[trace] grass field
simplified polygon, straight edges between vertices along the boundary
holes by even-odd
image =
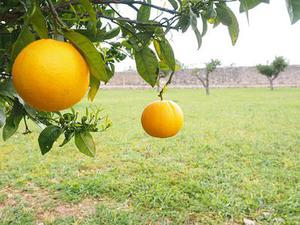
[[[94,135],[98,147],[96,158],[88,158],[77,151],[72,142],[62,149],[56,146],[46,157],[40,154],[37,143],[37,127],[33,134],[22,136],[22,130],[7,142],[0,142],[0,224],[62,224],[110,224],[161,224],[243,224],[244,217],[260,224],[300,224],[300,89],[285,89],[272,91],[265,89],[220,89],[212,90],[212,96],[206,97],[202,90],[170,90],[166,97],[179,103],[185,114],[185,127],[176,137],[164,140],[151,138],[144,133],[140,124],[140,116],[143,109],[148,103],[156,98],[154,90],[101,90],[94,104],[104,109],[104,114],[108,114],[114,123],[108,131]],[[77,108],[83,110],[87,103],[83,103]]]

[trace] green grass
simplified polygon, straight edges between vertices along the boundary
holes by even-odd
[[[212,90],[212,95],[208,97],[204,95],[203,90],[185,89],[180,90],[170,89],[166,97],[175,100],[182,108],[185,115],[185,127],[176,137],[165,139],[151,138],[144,133],[140,124],[140,116],[143,109],[149,102],[156,99],[156,93],[151,90],[101,90],[94,104],[104,109],[104,114],[108,114],[113,122],[113,126],[108,131],[94,135],[97,145],[97,154],[95,158],[88,158],[77,151],[73,143],[61,149],[56,146],[47,156],[41,156],[37,143],[37,127],[34,133],[26,136],[21,135],[22,130],[8,141],[0,143],[0,190],[8,186],[12,189],[33,192],[29,187],[34,186],[49,193],[50,199],[45,205],[41,204],[41,211],[54,209],[57,204],[77,204],[86,199],[94,199],[98,202],[96,211],[92,214],[84,217],[66,215],[44,220],[45,224],[219,224],[242,224],[245,217],[261,224],[300,224],[300,89],[283,88],[272,92],[266,89],[220,89]],[[10,224],[11,219],[17,224],[33,224],[40,220],[37,212],[28,206],[19,210],[14,206],[1,207],[1,200],[5,205],[6,194],[0,197],[0,224]],[[88,103],[86,102],[76,108],[83,110]]]

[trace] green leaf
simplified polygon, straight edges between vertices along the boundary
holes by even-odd
[[[146,5],[141,5],[141,6],[138,11],[137,16],[137,20],[143,22],[145,22],[149,20],[151,12],[151,7]],[[152,1],[148,0],[148,3],[152,3],[150,2]]]
[[[42,13],[39,5],[37,0],[34,0],[32,6],[31,12],[28,17],[28,21],[33,27],[40,37],[41,38],[48,38],[48,31],[46,22],[44,17]]]
[[[27,115],[33,118],[37,118],[36,117],[39,112],[35,109],[29,105],[25,103],[24,106],[24,110],[26,111]]]
[[[247,0],[240,0],[240,12],[243,11],[247,14],[246,15],[248,23],[249,25],[249,13],[248,12],[249,8],[248,10]]]
[[[227,6],[224,4],[217,4],[217,8],[216,9],[217,15],[223,25],[230,26],[232,23],[232,18],[230,14],[230,11],[229,11]]]
[[[154,47],[159,58],[159,59],[163,60],[163,56],[162,55],[160,46],[159,42],[160,41],[155,39],[153,42],[154,46]]]
[[[4,112],[1,108],[0,110],[0,128],[4,126],[3,125],[5,124],[6,117]]]
[[[65,137],[62,143],[62,144],[59,145],[59,147],[62,147],[68,143],[69,143],[70,139],[71,140],[75,133],[73,132],[65,132]]]
[[[97,27],[97,20],[96,13],[93,7],[93,6],[89,0],[80,0],[81,3],[84,8],[89,15],[91,20],[94,32],[96,33]]]
[[[290,18],[292,24],[296,23],[300,18],[300,1],[298,0],[286,0],[287,7]]]
[[[95,33],[91,33],[89,30],[85,29],[80,29],[76,30],[76,31],[85,36],[92,42],[101,42],[105,40],[111,39],[117,36],[120,32],[120,27],[116,27],[118,28],[114,28],[106,32],[105,29],[97,30],[96,35]]]
[[[93,77],[91,77],[90,80],[90,88],[88,94],[88,99],[92,101],[93,101],[99,89],[100,85],[100,81],[96,79]]]
[[[171,72],[170,68],[169,67],[164,61],[160,61],[159,64],[159,69],[163,72]],[[176,64],[175,66],[175,70],[173,71],[177,72],[181,70],[181,69],[180,65]]]
[[[101,35],[101,40],[106,40],[111,39],[117,36],[120,32],[120,27],[116,27],[118,28],[114,28],[105,33]]]
[[[147,47],[151,42],[151,40],[153,36],[153,32],[141,32],[131,36],[128,40],[128,41],[136,51],[139,51],[145,47]]]
[[[229,33],[231,38],[232,44],[233,45],[235,45],[237,41],[239,33],[239,25],[237,20],[235,16],[234,15],[234,20],[232,21],[234,21],[232,25],[228,27]]]
[[[106,70],[104,61],[101,54],[98,51],[89,39],[83,35],[77,32],[73,31],[69,31],[64,33],[64,36],[68,39],[79,49],[86,59],[90,69],[91,75],[95,77],[95,79],[106,82],[111,78],[107,72]]]
[[[91,101],[93,101],[100,88],[100,81],[97,80],[93,77],[91,77],[90,80],[90,88],[88,94],[88,99]],[[112,77],[114,75],[115,69],[113,64],[108,64],[110,65],[106,65],[106,70],[110,77]]]
[[[160,40],[154,40],[154,43],[153,41],[158,57],[159,55],[160,60],[164,61],[173,72],[174,72],[176,63],[174,53],[172,48],[170,44],[167,39],[163,38]]]
[[[178,64],[176,64],[175,67],[175,72],[177,72],[181,70],[182,69],[180,65]]]
[[[52,147],[54,143],[59,137],[62,133],[62,129],[60,127],[53,125],[46,127],[40,134],[38,139],[39,145],[42,155],[44,155],[51,150]]]
[[[213,25],[213,28],[215,28],[220,24],[220,20],[217,19]]]
[[[202,21],[202,25],[203,23],[202,28],[202,35],[201,33],[202,37],[207,33],[208,28],[207,19],[202,15],[201,14]]]
[[[176,26],[177,27],[184,33],[185,32],[186,32],[190,25],[190,16],[185,14],[182,14],[179,18],[178,22]]]
[[[171,4],[174,9],[174,10],[178,9],[178,4],[176,0],[168,0],[170,4]]]
[[[11,56],[12,62],[14,62],[16,57],[20,53],[23,48],[35,40],[35,38],[33,34],[30,31],[27,25],[24,25],[17,39],[13,45],[12,50]]]
[[[159,67],[160,71],[167,72],[171,71],[170,70],[169,66],[163,61],[159,61]]]
[[[12,45],[15,41],[17,37],[17,32],[15,31],[10,33],[9,31],[5,32],[1,32],[0,39],[0,57],[2,57],[4,53],[5,53],[7,49],[10,49]]]
[[[202,44],[202,37],[200,32],[197,27],[197,18],[195,14],[192,10],[191,8],[190,11],[190,23],[193,30],[196,36],[198,45],[198,48],[199,50]]]
[[[15,89],[13,85],[12,79],[10,79],[3,82],[0,82],[0,96],[13,98],[17,96]]]
[[[3,140],[5,141],[11,137],[18,129],[20,123],[25,113],[24,109],[21,103],[17,100],[15,100],[12,110],[10,114],[6,119],[6,122],[3,128]]]
[[[135,34],[136,32],[136,28],[135,30],[134,26],[122,21],[119,22],[120,26],[123,37],[125,37],[129,35]]]
[[[233,45],[235,45],[236,42],[239,34],[239,25],[236,17],[230,8],[225,4],[217,4],[217,8],[216,9],[218,17],[222,23],[222,24],[227,26],[231,39]]]
[[[95,156],[96,148],[94,141],[91,134],[88,132],[81,132],[79,133],[75,133],[75,144],[79,151],[88,156],[93,157]]]
[[[153,87],[155,86],[157,79],[159,71],[158,61],[155,54],[149,47],[145,47],[139,51],[135,51],[134,55],[136,63],[137,70],[141,77],[148,83]]]
[[[28,15],[26,16],[24,24],[21,30],[17,39],[13,45],[12,49],[11,58],[13,63],[15,59],[22,49],[36,39],[29,29],[28,25],[31,24],[35,30],[41,38],[47,38],[48,36],[47,24],[43,16],[39,6],[38,1],[34,0],[32,6]]]
[[[254,8],[261,3],[269,3],[269,0],[240,0],[240,12],[246,12],[251,9]]]

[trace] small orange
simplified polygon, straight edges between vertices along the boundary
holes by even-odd
[[[181,109],[175,102],[167,100],[160,101],[155,101],[149,104],[143,111],[141,119],[142,125],[145,131],[150,135],[154,137],[165,138],[170,137],[176,135],[183,126],[184,120],[183,113]]]
[[[36,109],[43,111],[58,111],[69,108],[81,100],[88,90],[89,84],[89,68],[84,58],[74,46],[68,43],[51,39],[42,39],[33,42],[24,48],[17,57],[13,65],[12,73],[14,86],[17,92],[23,100]]]

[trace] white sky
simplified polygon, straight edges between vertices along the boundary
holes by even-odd
[[[271,4],[261,4],[255,8],[249,11],[250,23],[249,26],[245,14],[238,13],[239,3],[231,3],[230,6],[237,15],[240,27],[240,31],[239,38],[235,46],[232,46],[228,32],[227,27],[220,25],[216,28],[209,27],[208,33],[204,36],[201,49],[197,51],[197,41],[191,28],[184,34],[174,31],[168,36],[174,50],[176,59],[190,67],[203,67],[203,64],[213,58],[217,58],[221,60],[223,66],[228,66],[232,64],[239,66],[249,66],[270,61],[276,56],[283,56],[287,58],[291,64],[300,64],[300,21],[292,26],[290,22],[286,7],[285,0],[271,0]],[[126,70],[130,68],[135,69],[135,64],[130,58],[116,65],[117,71]],[[199,19],[199,24],[202,24]],[[201,26],[198,28],[201,30]]]

